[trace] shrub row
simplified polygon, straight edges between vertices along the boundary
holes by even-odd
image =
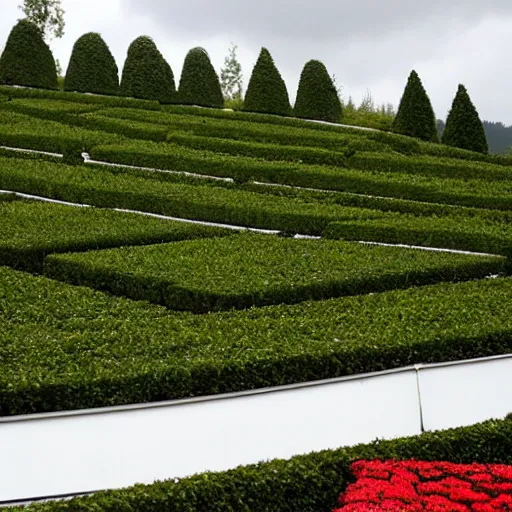
[[[381,217],[384,213],[367,209],[344,207],[336,205],[315,203],[293,198],[279,197],[240,190],[200,185],[164,182],[151,178],[151,173],[133,173],[98,167],[75,166],[10,158],[2,160],[0,167],[0,188],[102,207],[125,208],[197,220],[216,222],[314,235],[319,235],[330,222],[344,219]],[[144,174],[148,177],[140,177],[136,174]]]
[[[7,204],[0,203],[0,210],[2,221],[2,230],[0,234],[0,264],[34,272],[41,272],[44,259],[48,254],[132,245],[161,243],[207,236],[217,236],[232,232],[215,228],[175,222],[133,214],[93,208],[81,208],[45,203],[17,201]]]
[[[512,210],[512,184],[508,182],[489,182],[482,180],[462,180],[446,179],[410,174],[356,170],[285,162],[272,162],[250,157],[235,157],[214,152],[185,148],[178,145],[136,141],[128,141],[122,144],[94,147],[90,152],[93,158],[102,161],[177,171],[190,171],[211,176],[230,177],[240,182],[255,181],[303,187],[341,191],[378,196],[394,197],[414,200],[502,210]]]
[[[0,85],[0,93],[15,100],[17,98],[58,100],[90,104],[99,104],[106,107],[111,107],[132,108],[150,110],[160,110],[160,104],[156,101],[114,96],[109,96],[69,92],[27,88],[18,88]]]
[[[493,222],[488,219],[453,217],[426,217],[420,218],[408,215],[402,215],[398,217],[389,217],[381,219],[340,222],[333,223],[324,232],[324,236],[335,239],[372,241],[376,242],[413,245],[472,251],[512,256],[512,230],[509,222]]]
[[[234,308],[239,309],[285,303],[292,304],[300,301],[361,294],[428,284],[444,281],[460,281],[505,272],[505,262],[503,258],[460,255],[383,247],[372,247],[326,240],[296,240],[270,237],[263,235],[246,234],[231,237],[140,247],[131,247],[78,254],[57,255],[47,258],[44,265],[44,275],[76,285],[85,285],[138,300],[145,300],[174,309],[202,313]]]
[[[510,279],[480,280],[454,284],[445,284],[360,296],[197,316],[189,313],[170,314],[165,308],[120,298],[4,268],[0,269],[0,320],[2,334],[2,371],[0,375],[0,416],[28,413],[139,403],[268,387],[382,370],[419,363],[450,361],[508,353],[512,348],[512,288]]]
[[[272,511],[329,512],[335,507],[338,497],[353,479],[350,469],[352,462],[359,460],[406,460],[443,461],[457,463],[512,464],[512,420],[491,420],[473,426],[428,433],[418,436],[385,441],[377,441],[352,447],[329,450],[294,457],[288,460],[274,460],[218,473],[206,473],[179,480],[171,480],[150,485],[137,485],[126,489],[104,492],[68,501],[53,502],[30,505],[26,508],[27,512],[55,512],[68,511],[93,512],[100,510],[107,512],[126,512],[130,511],[159,512],[163,510],[173,510],[181,512]]]

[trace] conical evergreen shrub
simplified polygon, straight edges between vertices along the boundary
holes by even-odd
[[[342,115],[342,106],[336,89],[330,76],[324,64],[317,60],[310,60],[304,67],[300,78],[294,111],[295,116],[302,118],[320,120],[339,123]]]
[[[141,36],[133,41],[129,48],[123,70],[120,91],[121,95],[142,99],[157,100],[163,103],[170,103],[174,101],[176,96],[176,92],[173,72],[171,68],[164,58],[151,38],[146,36]]]
[[[109,95],[117,95],[119,91],[119,85],[118,68],[108,46],[99,34],[90,32],[80,37],[76,42],[73,48],[64,83],[64,91],[71,91]]]
[[[437,126],[434,112],[431,103],[425,90],[417,73],[413,70],[410,75],[401,100],[392,128],[394,132],[418,138],[427,141],[438,142]]]
[[[442,143],[452,146],[477,152],[487,154],[489,149],[484,127],[476,109],[469,96],[465,87],[460,84],[447,119],[445,129],[442,136]]]
[[[262,48],[258,59],[253,70],[248,86],[244,102],[244,110],[254,112],[273,114],[286,116],[291,115],[291,108],[286,85],[269,52],[266,48]]]
[[[209,57],[206,51],[202,48],[197,47],[189,51],[185,59],[180,81],[178,97],[181,104],[220,108],[224,108],[224,100],[218,75],[212,65]]]
[[[54,58],[50,49],[44,41],[43,36],[39,28],[27,20],[20,20],[13,28],[9,36],[5,47],[0,59],[0,84],[17,85],[47,89],[57,89],[57,73]]]

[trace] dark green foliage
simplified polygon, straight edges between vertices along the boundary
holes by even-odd
[[[99,34],[90,32],[80,37],[75,43],[67,70],[64,85],[64,91],[101,94],[104,95],[117,95],[119,90],[118,67],[107,45]]]
[[[205,236],[216,236],[224,234],[224,230],[152,218],[139,215],[92,208],[82,208],[36,202],[15,201],[9,204],[0,203],[0,213],[2,220],[2,230],[0,234],[0,264],[35,272],[41,271],[44,258],[47,254],[133,245],[142,245],[167,242]]]
[[[287,90],[286,85],[269,52],[266,48],[262,48],[258,59],[252,73],[244,100],[244,110],[250,112],[254,112],[287,116],[291,115],[292,111]]]
[[[174,75],[171,68],[162,55],[151,38],[146,36],[141,36],[133,41],[129,47],[122,75],[120,90],[121,95],[135,98],[151,100],[157,100],[163,103],[172,103],[176,98],[176,89],[174,79]]]
[[[4,50],[0,58],[0,84],[25,86],[46,89],[57,89],[57,74],[55,62],[51,51],[43,39],[41,31],[32,23],[27,20],[20,20],[11,31]]]
[[[297,456],[287,460],[275,460],[219,473],[206,473],[175,481],[158,482],[152,485],[138,485],[127,489],[110,491],[68,501],[40,503],[26,507],[27,512],[98,512],[126,512],[130,511],[159,512],[164,510],[184,512],[208,511],[213,512],[239,511],[264,512],[286,511],[309,512],[331,512],[335,506],[338,498],[352,479],[350,464],[357,460],[408,460],[443,461],[457,463],[489,463],[512,464],[512,422],[491,420],[477,425],[387,441],[376,441],[372,443]],[[12,508],[5,512],[14,512]]]
[[[337,91],[329,74],[324,64],[316,60],[311,60],[305,65],[300,78],[294,111],[295,116],[302,118],[320,120],[337,123],[341,122],[342,112],[342,106]]]
[[[328,240],[298,240],[251,234],[228,237],[140,247],[127,247],[79,254],[59,255],[47,258],[44,265],[44,275],[80,286],[85,285],[137,300],[145,300],[173,309],[201,313],[231,309],[239,309],[276,304],[292,304],[307,300],[316,300],[431,284],[443,281],[458,281],[485,277],[490,274],[498,274],[505,271],[505,262],[503,258],[461,255],[372,246]]]
[[[187,105],[193,105],[205,107],[224,108],[224,100],[218,75],[212,65],[209,57],[206,51],[202,48],[197,47],[189,51],[185,59],[180,80],[178,97],[180,103]]]
[[[406,86],[392,127],[395,132],[428,141],[434,142],[438,142],[437,125],[435,115],[430,101],[417,73],[413,70],[410,75]]]
[[[485,154],[488,154],[488,146],[484,127],[480,119],[477,111],[469,96],[465,87],[460,84],[447,118],[446,125],[442,137],[442,143],[452,146]]]

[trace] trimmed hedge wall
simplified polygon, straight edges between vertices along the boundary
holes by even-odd
[[[209,57],[206,51],[202,48],[193,48],[187,55],[184,62],[179,86],[178,101],[183,104],[207,107],[224,108],[224,100],[218,75],[212,65]]]
[[[76,251],[81,251],[130,245],[139,245],[156,244],[206,236],[219,236],[232,232],[224,230],[158,219],[139,215],[92,208],[81,208],[45,203],[17,201],[9,204],[0,203],[0,212],[2,220],[2,230],[0,234],[0,264],[37,273],[42,270],[44,258],[49,254]]]
[[[41,31],[36,25],[23,18],[12,29],[0,58],[0,84],[27,86],[45,89],[57,89],[57,73],[54,58],[50,49],[44,41]]]
[[[337,91],[329,74],[325,66],[322,62],[315,60],[311,60],[305,65],[300,78],[294,111],[294,113],[297,117],[339,123],[342,117],[342,106]]]
[[[331,512],[336,505],[339,496],[353,479],[350,470],[351,463],[357,460],[369,460],[380,459],[442,461],[457,463],[491,463],[512,464],[512,420],[492,420],[472,426],[428,433],[419,436],[372,443],[297,456],[287,460],[274,460],[218,473],[206,473],[179,480],[172,480],[101,493],[68,501],[35,504],[27,507],[27,512],[60,512],[68,511],[95,512],[99,510],[106,512],[159,512],[166,510],[181,512],[299,512]]]
[[[120,94],[124,96],[150,100],[156,100],[163,103],[173,103],[176,99],[176,88],[174,79],[174,75],[170,66],[164,58],[151,38],[147,36],[141,36],[134,40],[129,47],[123,70],[120,88]]]
[[[443,362],[509,353],[512,348],[512,287],[510,278],[480,280],[454,284],[443,284],[375,294],[219,313],[198,316],[190,313],[169,314],[169,310],[143,302],[118,298],[82,287],[77,287],[0,267],[0,320],[2,327],[2,349],[11,356],[3,359],[0,377],[0,416],[149,402],[262,388],[384,370],[418,363]],[[85,347],[78,351],[61,349],[68,345],[71,336],[75,347]]]
[[[79,254],[59,255],[47,258],[44,265],[44,274],[52,278],[80,286],[85,285],[137,300],[145,300],[177,310],[204,313],[234,308],[239,309],[276,304],[291,304],[303,301],[362,294],[436,283],[442,281],[457,281],[480,278],[505,272],[504,258],[471,256],[362,245],[324,240],[296,240],[248,234],[229,237],[141,247],[130,247]]]
[[[73,48],[64,83],[64,90],[67,91],[108,95],[117,95],[119,91],[119,85],[118,68],[108,46],[99,34],[91,32],[83,35],[76,42]]]
[[[279,72],[270,53],[266,48],[262,48],[259,56],[252,73],[248,86],[244,100],[244,110],[250,112],[254,112],[284,116],[290,116],[292,112],[286,85]]]

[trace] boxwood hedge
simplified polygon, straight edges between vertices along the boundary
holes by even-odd
[[[0,271],[0,324],[2,328],[0,387],[0,416],[147,402],[260,388],[382,370],[419,363],[450,361],[508,353],[512,348],[512,286],[509,278],[436,285],[382,293],[231,312],[214,313],[199,316],[189,313],[177,313],[148,303],[131,301],[2,267]]]
[[[231,232],[214,228],[164,220],[135,214],[90,208],[83,208],[36,202],[15,201],[8,204],[0,203],[0,213],[2,220],[2,229],[0,233],[0,264],[35,272],[41,271],[45,256],[54,253],[77,251],[132,245],[161,243],[206,236],[216,236]]]
[[[297,240],[249,234],[142,247],[128,247],[77,254],[56,255],[47,258],[44,265],[44,275],[76,285],[84,285],[139,300],[145,300],[174,309],[202,313],[233,308],[239,309],[273,304],[296,303],[300,301],[361,294],[428,284],[444,281],[458,281],[485,277],[490,274],[498,274],[505,271],[505,258],[483,257],[409,250],[400,248],[380,247],[324,240]]]
[[[353,479],[350,470],[351,463],[357,460],[368,460],[379,459],[441,461],[457,463],[483,463],[512,464],[512,420],[491,420],[472,426],[428,433],[418,436],[382,441],[297,456],[287,460],[274,460],[218,473],[205,473],[182,479],[176,479],[149,485],[139,485],[126,489],[104,492],[68,501],[41,503],[28,506],[26,512],[60,512],[68,511],[95,512],[99,510],[106,512],[159,512],[163,510],[173,510],[181,512],[207,511],[212,512],[235,512],[331,512],[336,505],[338,497]]]

